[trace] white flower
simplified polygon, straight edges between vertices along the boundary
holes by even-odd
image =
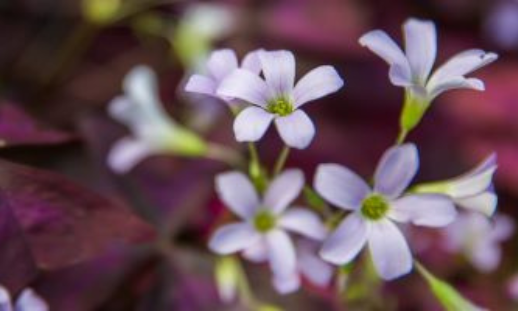
[[[436,59],[437,49],[437,38],[435,24],[430,21],[411,18],[404,24],[403,29],[405,37],[405,53],[398,46],[384,31],[376,30],[369,32],[361,37],[359,41],[361,45],[367,47],[386,61],[390,66],[389,78],[394,85],[407,88],[415,96],[428,103],[443,92],[453,89],[465,88],[479,90],[484,90],[484,84],[481,80],[474,78],[465,78],[466,75],[492,62],[497,59],[497,54],[477,49],[468,50],[455,55],[431,74],[432,68]]]
[[[236,105],[237,101],[233,97],[225,96],[219,96],[216,92],[224,79],[226,78],[238,68],[249,71],[251,74],[259,75],[261,68],[257,51],[250,52],[243,59],[241,66],[239,66],[237,57],[234,51],[229,49],[223,49],[212,52],[208,59],[206,66],[207,68],[207,75],[202,75],[196,74],[190,77],[185,87],[186,92],[198,93],[220,98],[221,99],[231,105]]]
[[[344,210],[352,211],[324,243],[320,253],[322,258],[334,264],[341,265],[346,264],[354,259],[363,247],[368,244],[376,269],[383,279],[390,280],[408,273],[412,267],[412,255],[403,235],[394,222],[411,223],[422,226],[437,227],[445,226],[453,221],[456,215],[456,211],[450,199],[442,195],[431,194],[411,195],[402,195],[418,170],[419,162],[417,149],[412,143],[393,147],[385,152],[375,172],[373,189],[351,170],[336,164],[323,164],[318,167],[314,184],[316,190],[326,200]]]
[[[30,288],[24,289],[18,297],[18,298],[13,306],[12,301],[10,294],[7,289],[0,285],[0,310],[5,311],[48,311],[49,308],[46,302]]]
[[[448,250],[455,252],[462,252],[479,271],[489,272],[497,268],[500,262],[502,252],[499,244],[510,238],[514,231],[515,226],[513,221],[510,217],[499,214],[495,215],[492,220],[479,213],[468,212],[461,215],[452,224],[445,228],[445,237],[444,242]]]
[[[132,69],[125,79],[123,84],[125,95],[115,98],[109,105],[109,114],[115,119],[129,127],[132,135],[121,139],[113,146],[108,156],[108,164],[115,171],[121,173],[127,172],[145,158],[155,154],[172,153],[187,156],[195,156],[205,153],[207,146],[197,135],[184,128],[169,118],[161,103],[158,93],[156,76],[152,70],[145,66],[139,66]]]
[[[450,180],[422,184],[415,187],[415,192],[420,193],[440,193],[450,196],[455,203],[460,206],[467,209],[480,212],[490,217],[496,210],[498,199],[493,189],[493,176],[497,168],[497,158],[495,152],[489,156],[476,167],[467,173]]]
[[[307,115],[299,108],[306,103],[334,92],[343,86],[343,82],[334,68],[330,66],[320,66],[307,73],[295,86],[295,60],[293,54],[288,51],[259,51],[258,54],[264,76],[264,80],[257,75],[245,70],[237,69],[223,81],[217,91],[220,96],[226,96],[243,100],[254,105],[245,109],[237,116],[234,125],[234,132],[237,140],[241,142],[252,142],[260,140],[274,119],[278,131],[285,144],[293,148],[304,149],[309,145],[315,133],[314,125]]]
[[[245,257],[254,261],[267,260],[273,273],[273,283],[278,292],[287,293],[297,290],[299,286],[295,247],[287,231],[294,232],[313,239],[322,239],[326,233],[325,228],[316,214],[306,209],[298,207],[287,209],[291,202],[297,198],[304,184],[303,172],[293,169],[285,171],[274,179],[266,191],[263,200],[260,199],[249,179],[244,174],[237,172],[232,172],[221,174],[216,178],[216,185],[219,196],[229,209],[239,216],[244,221],[223,226],[217,230],[210,240],[209,245],[210,249],[218,254],[225,255],[245,251]]]

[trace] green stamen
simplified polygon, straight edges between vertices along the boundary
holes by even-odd
[[[361,210],[363,216],[370,220],[378,220],[384,217],[387,212],[389,208],[389,204],[383,196],[378,194],[372,194],[363,200]]]
[[[257,230],[258,231],[262,233],[268,232],[276,226],[277,220],[275,216],[270,212],[266,210],[262,210],[257,213],[254,218],[254,225]]]
[[[281,98],[276,99],[269,102],[267,106],[267,110],[272,113],[276,114],[280,116],[286,116],[292,113],[294,109],[292,104],[290,100],[281,97]]]

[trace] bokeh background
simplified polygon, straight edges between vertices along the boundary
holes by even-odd
[[[498,52],[500,60],[474,74],[486,82],[486,92],[462,91],[448,92],[437,99],[419,128],[408,138],[418,145],[422,162],[418,180],[436,180],[455,176],[469,169],[494,150],[498,153],[499,163],[495,186],[500,198],[499,210],[516,218],[518,205],[518,1],[514,0],[379,0],[239,0],[217,1],[164,0],[11,0],[0,0],[0,184],[2,191],[0,281],[15,293],[27,286],[34,287],[50,304],[52,310],[230,310],[219,302],[212,279],[213,256],[207,251],[206,240],[216,225],[229,218],[212,190],[213,175],[228,168],[215,162],[165,156],[149,158],[126,176],[116,176],[106,165],[106,155],[112,143],[128,130],[108,117],[105,109],[112,98],[121,93],[121,80],[133,66],[144,63],[154,68],[159,76],[161,97],[172,117],[209,138],[246,151],[234,141],[230,115],[222,103],[207,98],[186,96],[181,89],[187,75],[197,70],[209,50],[222,47],[235,49],[240,56],[256,48],[294,50],[300,75],[317,65],[332,64],[347,81],[344,90],[306,106],[318,129],[316,138],[307,150],[292,152],[288,166],[303,168],[309,180],[319,162],[336,162],[346,164],[365,176],[371,174],[381,153],[395,141],[403,91],[389,84],[386,64],[358,43],[359,36],[373,28],[382,28],[400,41],[400,26],[409,16],[435,20],[439,36],[438,63],[459,51],[474,47]],[[437,245],[428,248],[420,244],[433,244],[434,234],[423,233],[429,240],[415,238],[413,247],[419,249],[419,257],[430,269],[459,288],[468,297],[492,310],[516,310],[518,306],[509,289],[509,281],[518,270],[517,238],[506,241],[500,267],[494,273],[479,273],[462,257],[451,256]],[[327,302],[330,292],[307,287],[300,293],[281,298],[271,290],[266,267],[246,265],[256,296],[293,310],[342,310],[339,304]],[[441,310],[418,275],[413,274],[384,286],[382,310]],[[258,145],[264,162],[272,164],[282,146],[274,130]],[[375,306],[358,306],[352,310],[375,310]]]

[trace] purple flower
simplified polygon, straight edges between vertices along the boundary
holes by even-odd
[[[237,140],[241,142],[252,142],[260,140],[273,120],[282,139],[289,147],[304,149],[310,144],[315,133],[314,125],[307,115],[299,108],[306,103],[337,91],[343,86],[343,81],[339,76],[335,69],[330,66],[320,66],[307,73],[295,86],[295,60],[293,54],[288,51],[266,51],[260,50],[258,55],[264,76],[264,80],[259,76],[243,69],[237,69],[223,81],[217,91],[219,95],[243,100],[254,105],[243,110],[237,117],[234,123],[234,132]]]
[[[456,211],[450,199],[446,196],[433,194],[403,195],[418,169],[418,151],[412,143],[393,147],[386,151],[377,167],[374,178],[374,187],[372,188],[351,170],[336,164],[323,164],[318,167],[314,184],[315,188],[323,198],[340,208],[351,212],[324,243],[320,253],[322,258],[334,264],[341,265],[346,264],[354,259],[363,247],[368,244],[376,269],[383,279],[390,280],[408,273],[412,267],[412,255],[403,235],[394,222],[411,223],[422,226],[437,227],[445,226],[453,221],[456,215]]]
[[[300,193],[304,184],[303,173],[299,170],[294,169],[285,171],[274,179],[266,191],[263,200],[260,199],[249,179],[243,174],[239,172],[232,172],[221,174],[216,178],[216,187],[221,200],[237,215],[244,221],[223,226],[216,231],[210,240],[209,245],[210,249],[218,254],[225,255],[244,251],[245,257],[254,261],[268,261],[273,274],[273,283],[278,292],[287,293],[297,290],[299,286],[295,246],[287,232],[293,232],[314,239],[323,239],[326,233],[325,228],[317,215],[309,210],[298,207],[287,209],[291,202],[295,200]]]
[[[11,310],[20,311],[45,311],[50,310],[46,302],[31,289],[29,288],[23,290],[17,299],[14,305],[12,304],[12,300],[10,295],[7,289],[0,285],[0,310],[5,311],[13,311]]]

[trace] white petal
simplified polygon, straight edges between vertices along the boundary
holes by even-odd
[[[268,128],[274,117],[274,115],[268,112],[261,108],[252,106],[245,109],[241,112],[239,114],[236,118],[233,125],[234,133],[237,141],[242,142],[254,142],[260,140],[263,136]]]
[[[400,222],[410,222],[416,225],[432,227],[442,227],[451,223],[455,220],[457,213],[453,203],[448,197],[442,195],[430,194],[423,194],[419,195],[409,195],[391,202],[391,208],[389,212],[389,217]]]
[[[234,224],[226,225],[220,228],[214,233],[209,242],[209,248],[214,252],[221,255],[226,255],[241,251],[259,241],[261,237],[248,223],[236,223]]]
[[[185,87],[185,91],[194,93],[198,93],[213,96],[215,96],[217,84],[216,85],[215,81],[208,77],[196,74],[190,77]]]
[[[295,77],[295,59],[293,53],[285,50],[273,51],[268,51],[260,50],[258,54],[266,82],[273,91],[275,97],[286,96],[290,95],[293,90]]]
[[[383,155],[376,169],[374,180],[374,190],[385,195],[390,198],[397,198],[406,189],[414,177],[419,167],[419,158],[417,149],[414,144],[406,144],[389,148]]]
[[[411,18],[404,25],[405,42],[406,54],[415,79],[418,79],[419,85],[425,85],[426,82],[436,58],[437,46],[436,30],[433,22],[420,20]]]
[[[365,221],[358,214],[354,213],[345,218],[335,231],[325,240],[321,250],[320,251],[320,256],[325,260],[336,265],[343,265],[348,263],[353,260],[364,246],[367,238],[367,229]]]
[[[293,95],[296,108],[308,102],[325,96],[335,92],[341,88],[344,83],[334,68],[330,66],[320,66],[307,73],[307,74],[298,81],[295,87]]]
[[[159,152],[157,150],[145,142],[135,139],[127,137],[119,140],[113,145],[108,155],[108,166],[115,172],[121,174],[127,173],[131,170],[147,157]]]
[[[298,197],[304,185],[304,175],[302,171],[297,169],[290,169],[284,171],[273,180],[266,191],[263,204],[265,208],[271,209],[274,213],[279,214],[285,210],[291,202],[292,202]]]
[[[318,166],[314,182],[314,187],[319,194],[325,199],[334,205],[347,210],[354,210],[359,209],[363,200],[371,191],[371,190],[364,180],[346,167],[336,164],[322,164]]]
[[[255,215],[256,211],[260,204],[258,196],[254,187],[248,178],[243,173],[235,171],[219,174],[216,178],[216,190],[220,198],[230,210],[231,210],[237,215],[245,219],[250,219]]]
[[[306,278],[313,284],[320,287],[327,287],[330,283],[333,277],[334,273],[334,268],[330,265],[322,260],[317,254],[317,249],[303,243],[299,243],[299,253],[298,257],[299,265],[299,269],[302,275]]]
[[[431,100],[436,97],[447,91],[457,89],[470,89],[479,91],[483,91],[485,88],[483,81],[475,78],[467,78],[456,76],[452,77],[448,77],[440,81],[442,82],[438,84],[433,87],[434,88],[427,87],[428,92]]]
[[[236,69],[222,81],[216,92],[219,96],[223,96],[237,98],[265,108],[269,99],[273,98],[273,97],[267,84],[257,75],[247,70],[241,69]]]
[[[270,266],[274,276],[282,279],[291,276],[297,272],[295,249],[293,243],[287,233],[282,230],[274,230],[267,233],[266,238]]]
[[[510,217],[502,214],[499,214],[494,217],[492,237],[498,241],[504,241],[508,239],[512,236],[515,231],[515,224],[514,220]]]
[[[448,182],[448,189],[447,194],[451,196],[456,199],[461,198],[467,197],[479,194],[486,191],[490,188],[492,184],[493,176],[497,168],[496,164],[486,167],[482,171],[477,167],[472,171],[465,174],[449,181]]]
[[[216,81],[220,82],[231,73],[238,68],[238,63],[237,58],[234,51],[227,49],[223,49],[212,52],[207,62],[207,68],[211,75]]]
[[[268,259],[268,250],[266,245],[262,238],[260,241],[246,248],[242,253],[243,257],[250,261],[257,263],[262,263],[267,261]]]
[[[258,53],[261,50],[256,50],[246,54],[242,62],[241,68],[249,71],[255,74],[259,75],[261,71],[261,64]]]
[[[368,243],[373,259],[374,265],[380,276],[386,280],[391,280],[404,275],[410,272],[412,268],[412,255],[405,239],[400,230],[389,219],[383,219],[378,221],[369,223],[369,230]]]
[[[491,217],[494,213],[497,207],[498,202],[498,198],[496,194],[489,191],[487,191],[477,195],[455,199],[455,203],[462,207],[466,209],[471,210],[477,211],[487,216],[487,217]]]
[[[156,106],[156,103],[159,102],[158,94],[157,77],[153,70],[147,66],[136,66],[124,77],[123,86],[125,92],[135,104],[146,106]]]
[[[45,311],[49,310],[47,303],[38,295],[31,289],[25,289],[20,295],[15,305],[16,311]]]
[[[374,30],[362,36],[359,41],[362,46],[365,46],[382,58],[391,66],[390,74],[391,80],[395,85],[406,86],[411,84],[412,80],[409,63],[406,57],[400,48],[384,31],[378,30]]]
[[[0,285],[0,310],[3,311],[12,311],[11,297],[8,290],[4,287]]]
[[[486,273],[495,270],[498,266],[501,260],[502,251],[498,244],[489,242],[490,241],[485,241],[478,244],[476,248],[470,250],[470,253],[468,254],[469,258],[474,266],[479,270]]]
[[[322,221],[319,216],[315,213],[307,209],[303,208],[291,208],[287,211],[280,217],[279,224],[283,228],[288,230],[316,240],[321,240],[325,238],[327,231]]]
[[[300,288],[300,278],[298,274],[299,273],[294,273],[290,275],[285,277],[278,277],[274,275],[272,279],[274,287],[279,294],[284,295],[292,293],[296,291]]]
[[[276,127],[284,143],[290,147],[300,149],[305,149],[311,142],[315,134],[315,128],[311,120],[306,113],[300,110],[296,110],[289,115],[284,117],[277,117],[275,120]]]

